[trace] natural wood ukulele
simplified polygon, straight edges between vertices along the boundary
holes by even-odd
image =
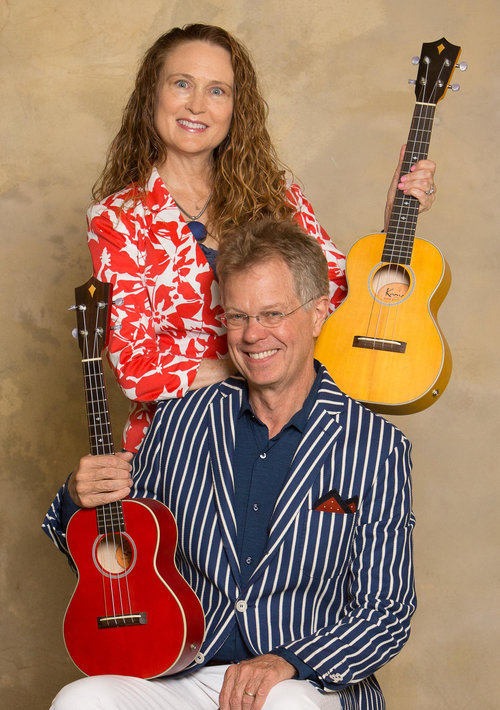
[[[449,268],[440,251],[428,241],[414,237],[419,209],[419,201],[397,189],[387,234],[372,234],[357,241],[348,254],[346,269],[348,284],[348,297],[325,323],[316,344],[315,355],[327,368],[340,388],[354,398],[363,402],[376,411],[399,414],[406,414],[424,409],[437,400],[447,385],[451,372],[451,355],[448,345],[437,324],[437,312],[449,288],[451,278]],[[415,90],[416,102],[401,170],[403,176],[419,160],[427,158],[436,104],[444,96],[461,50],[443,38],[435,42],[423,44]]]
[[[78,573],[78,582],[64,618],[64,638],[69,655],[78,668],[87,675],[106,674],[130,675],[143,678],[152,678],[178,672],[191,663],[200,647],[204,636],[204,616],[199,600],[177,570],[174,559],[177,539],[176,523],[168,507],[153,499],[127,499],[90,509],[81,509],[72,516],[67,529],[67,543]],[[114,453],[101,354],[107,340],[111,285],[92,279],[75,290],[79,344],[81,348],[91,455]]]

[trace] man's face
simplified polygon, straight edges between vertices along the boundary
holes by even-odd
[[[307,389],[311,386],[315,376],[313,362],[314,338],[318,336],[328,308],[328,297],[321,297],[282,320],[276,328],[265,327],[254,318],[249,319],[240,329],[228,329],[227,337],[230,354],[235,364],[248,381],[250,390],[273,390],[280,392],[294,388]],[[226,313],[239,313],[255,315],[265,312],[277,312],[288,313],[302,304],[294,289],[293,278],[289,268],[281,258],[277,257],[227,277],[222,284],[222,297]]]

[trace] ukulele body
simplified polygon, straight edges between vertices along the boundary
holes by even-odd
[[[204,636],[204,616],[198,599],[176,568],[174,559],[177,537],[176,523],[169,509],[158,501],[152,499],[122,500],[123,522],[121,531],[104,533],[98,529],[97,509],[82,509],[73,515],[67,529],[68,547],[78,572],[78,582],[64,617],[64,638],[68,652],[76,666],[86,675],[115,674],[152,678],[178,672],[191,663],[200,647]]]
[[[315,356],[326,366],[339,388],[376,411],[385,413],[404,414],[420,411],[435,402],[446,386],[451,373],[451,356],[449,348],[437,324],[437,311],[447,292],[451,281],[450,271],[440,252],[432,243],[418,238],[414,240],[411,264],[404,266],[381,261],[386,234],[372,234],[357,241],[349,252],[346,265],[348,297],[325,323],[316,344]]]

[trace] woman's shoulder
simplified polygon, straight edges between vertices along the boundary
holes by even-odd
[[[286,198],[288,202],[297,213],[305,209],[308,211],[312,212],[312,207],[305,195],[302,187],[296,183],[287,184]]]
[[[154,211],[163,207],[171,198],[156,168],[154,166],[145,187],[140,186],[136,183],[132,183],[109,195],[102,199],[91,204],[88,210],[88,214],[90,219],[104,212],[109,211],[119,214],[150,210]]]

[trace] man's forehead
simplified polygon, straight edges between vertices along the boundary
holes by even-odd
[[[287,302],[297,297],[295,290],[292,272],[286,262],[280,257],[272,257],[251,264],[235,271],[222,278],[220,283],[223,302],[229,297],[232,299],[240,297],[254,297],[265,300],[269,306]],[[262,292],[264,287],[266,291]]]

